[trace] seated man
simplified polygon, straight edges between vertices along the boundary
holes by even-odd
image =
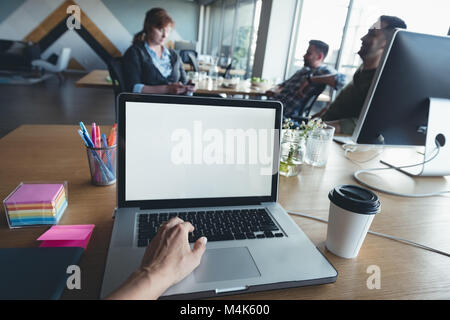
[[[320,117],[329,124],[336,128],[335,133],[352,134],[354,130],[360,114],[369,89],[385,48],[390,38],[393,34],[395,28],[406,28],[405,22],[398,17],[386,16],[381,16],[378,21],[374,24],[365,36],[361,38],[362,44],[358,53],[362,59],[363,63],[354,74],[353,79],[339,94],[329,107],[313,117]]]
[[[304,108],[306,104],[313,95],[320,94],[327,84],[338,90],[343,87],[345,83],[345,75],[339,74],[332,68],[322,63],[327,55],[329,47],[326,43],[318,40],[310,40],[308,49],[304,56],[304,67],[296,72],[292,77],[277,86],[275,90],[270,90],[265,93],[268,97],[282,102],[284,106],[284,117],[301,116]],[[329,77],[323,78],[324,74]]]

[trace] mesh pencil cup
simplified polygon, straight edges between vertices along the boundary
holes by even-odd
[[[116,173],[117,145],[112,145],[114,146],[100,148],[86,147],[87,155],[90,168],[91,179],[91,183],[95,185],[104,186],[114,184],[116,181]]]

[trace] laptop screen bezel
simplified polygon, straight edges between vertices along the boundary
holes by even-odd
[[[133,102],[175,104],[200,105],[207,105],[233,107],[260,108],[265,109],[270,108],[275,110],[275,120],[274,129],[281,134],[281,126],[282,104],[277,101],[265,101],[245,99],[224,99],[220,98],[158,95],[150,95],[126,93],[122,93],[117,97],[118,109],[118,137],[117,141],[118,145],[117,188],[117,200],[119,208],[134,207],[145,209],[179,208],[200,207],[228,206],[243,205],[252,205],[259,204],[263,202],[276,202],[278,191],[278,171],[272,175],[271,196],[243,197],[211,198],[179,199],[149,200],[126,200],[125,191],[126,172],[125,168],[126,134],[126,102]],[[276,139],[274,148],[274,152],[280,148],[280,135],[275,135]],[[279,156],[274,156],[274,166],[279,169]]]

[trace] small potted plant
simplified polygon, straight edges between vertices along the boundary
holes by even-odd
[[[309,119],[307,123],[303,121],[299,127],[294,128],[294,123],[291,119],[287,118],[283,124],[281,147],[280,174],[286,176],[296,176],[300,173],[306,148],[306,140],[309,134],[316,129],[321,128],[325,125],[320,118]]]

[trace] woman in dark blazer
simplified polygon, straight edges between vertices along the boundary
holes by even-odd
[[[123,61],[125,84],[126,90],[139,93],[180,94],[185,94],[194,90],[194,86],[186,83],[186,76],[181,58],[174,50],[168,49],[163,45],[174,25],[174,22],[164,9],[158,8],[154,8],[147,11],[143,30],[135,35],[132,46],[126,50]]]

